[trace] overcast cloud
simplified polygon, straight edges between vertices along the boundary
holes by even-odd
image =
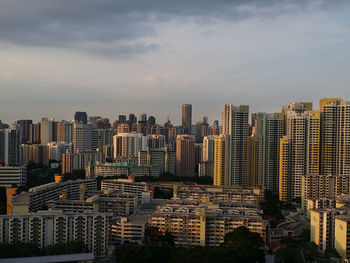
[[[219,119],[222,103],[249,104],[252,112],[260,111],[277,112],[283,104],[296,101],[313,101],[316,108],[318,99],[325,97],[341,97],[350,101],[349,81],[350,77],[350,5],[345,1],[284,1],[240,0],[236,1],[184,0],[175,1],[153,0],[98,1],[80,0],[62,1],[54,0],[0,0],[0,120],[10,122],[24,117],[38,120],[43,116],[59,119],[72,119],[75,110],[85,110],[90,115],[101,115],[115,119],[118,114],[139,113],[145,112],[158,118],[162,123],[169,114],[174,123],[179,123],[181,103],[193,103],[194,122],[206,114],[210,120]]]

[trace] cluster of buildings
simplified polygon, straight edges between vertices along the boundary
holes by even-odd
[[[157,125],[155,117],[142,114],[138,120],[134,114],[120,116],[111,124],[108,119],[97,116],[89,116],[84,112],[76,112],[73,121],[60,121],[44,118],[38,124],[28,120],[20,120],[10,126],[0,122],[0,185],[9,188],[8,196],[14,195],[11,187],[25,185],[27,180],[26,165],[31,161],[54,167],[62,164],[62,174],[72,173],[77,170],[85,170],[86,180],[62,182],[35,187],[12,198],[13,204],[9,206],[13,214],[36,214],[43,208],[69,215],[75,212],[93,214],[108,214],[111,240],[118,243],[131,242],[141,242],[144,228],[148,225],[156,226],[162,231],[169,231],[174,235],[176,244],[186,246],[218,246],[225,234],[238,226],[243,225],[258,233],[266,240],[280,240],[283,235],[299,236],[306,220],[299,218],[303,223],[299,225],[290,218],[289,226],[298,226],[299,230],[292,232],[284,223],[266,236],[266,223],[262,219],[257,202],[262,199],[260,188],[279,196],[281,202],[300,202],[311,228],[312,239],[321,249],[334,248],[343,256],[347,258],[347,228],[348,206],[339,204],[350,191],[350,103],[340,98],[325,98],[320,100],[317,111],[310,102],[292,103],[282,107],[279,113],[254,113],[249,116],[249,106],[223,104],[221,126],[217,120],[210,126],[206,117],[202,121],[192,124],[192,104],[182,104],[182,126],[174,126],[168,121],[163,125]],[[155,185],[136,183],[129,179],[114,179],[121,176],[136,177],[157,177],[165,173],[183,177],[202,176],[212,177],[214,188],[176,186],[163,184],[156,187],[171,188],[175,197],[169,201],[152,199]],[[47,215],[47,222],[56,217],[55,213]],[[9,227],[12,214],[3,223]],[[96,178],[102,180],[97,189]],[[54,223],[48,223],[54,229]]]

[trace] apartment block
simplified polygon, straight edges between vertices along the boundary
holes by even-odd
[[[19,242],[28,243],[33,243],[41,248],[52,245],[75,240],[83,241],[89,251],[94,253],[95,256],[106,256],[108,251],[108,247],[110,240],[110,215],[102,213],[65,214],[60,211],[39,211],[41,212],[22,215],[13,214],[4,216],[0,216],[0,243],[15,243]]]

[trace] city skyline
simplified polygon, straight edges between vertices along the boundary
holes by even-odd
[[[169,114],[172,123],[181,123],[181,109],[177,106],[187,102],[193,105],[193,120],[199,120],[206,114],[210,122],[219,118],[221,105],[229,103],[234,105],[247,104],[251,106],[251,112],[278,112],[281,106],[296,101],[311,101],[316,105],[316,97],[350,97],[350,90],[346,87],[349,80],[349,36],[348,15],[350,6],[347,1],[290,1],[221,1],[203,3],[199,1],[172,3],[153,0],[146,3],[138,1],[84,1],[84,9],[77,8],[83,3],[79,0],[64,4],[59,2],[29,1],[24,4],[20,1],[4,1],[0,2],[0,71],[0,119],[7,123],[19,119],[41,120],[43,110],[46,116],[70,120],[74,111],[87,111],[89,115],[100,115],[112,119],[116,114],[146,112],[157,117],[163,123]]]

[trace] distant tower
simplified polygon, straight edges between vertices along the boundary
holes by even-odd
[[[77,122],[82,122],[83,124],[87,124],[87,113],[85,112],[75,112],[74,119]]]
[[[192,105],[190,104],[183,104],[182,107],[182,125],[185,134],[191,134],[192,116]]]
[[[176,145],[176,175],[179,176],[194,176],[195,174],[195,140],[194,136],[186,135],[179,135],[177,136]]]

